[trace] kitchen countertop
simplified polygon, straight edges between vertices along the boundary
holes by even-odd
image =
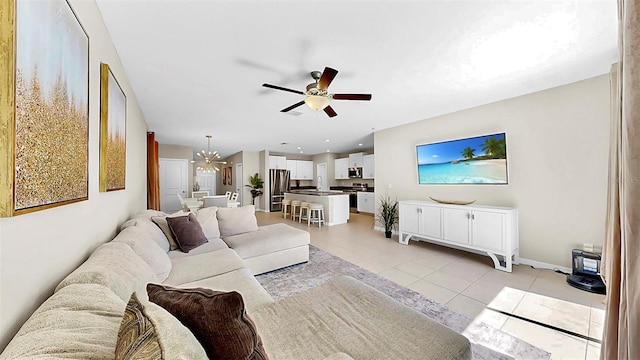
[[[320,191],[316,190],[292,190],[287,193],[294,194],[304,195],[321,196],[331,196],[344,195],[348,195],[339,190]]]

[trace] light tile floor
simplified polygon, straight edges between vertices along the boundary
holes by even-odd
[[[351,214],[349,224],[321,228],[283,219],[281,213],[256,213],[260,225],[283,222],[310,232],[312,245],[407,287],[471,317],[507,332],[551,353],[552,359],[595,359],[599,357],[600,344],[497,312],[491,308],[601,340],[604,317],[604,296],[581,291],[567,285],[564,275],[523,265],[514,266],[512,273],[495,270],[491,258],[420,241],[410,241],[409,245],[398,244],[398,236],[386,240],[383,233],[373,230],[373,217],[365,214]]]

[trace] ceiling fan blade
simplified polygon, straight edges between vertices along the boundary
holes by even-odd
[[[305,104],[305,100],[301,101],[284,109],[281,110],[281,112],[287,112],[304,104]]]
[[[302,95],[304,95],[305,94],[301,91],[290,89],[274,85],[268,84],[266,84],[266,83],[261,86],[265,87],[280,90],[294,93]]]
[[[334,94],[333,93],[332,98],[338,100],[360,100],[367,101],[371,100],[372,96],[371,94]]]
[[[337,70],[327,67],[326,66],[318,82],[318,89],[326,90],[337,74],[338,72]]]
[[[337,114],[333,109],[331,106],[328,106],[324,108],[324,112],[330,117],[334,117],[338,115]]]

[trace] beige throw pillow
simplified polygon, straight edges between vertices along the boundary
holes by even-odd
[[[231,208],[218,208],[217,215],[220,231],[222,237],[240,234],[258,230],[257,220],[255,214],[255,205],[248,205],[243,207]]]
[[[170,246],[170,250],[175,250],[179,248],[177,243],[165,218],[168,217],[188,216],[189,212],[180,211],[166,216],[153,216],[151,219],[162,231],[168,239]]]
[[[196,217],[202,228],[203,232],[208,240],[219,238],[220,236],[219,224],[217,219],[217,215],[218,207],[208,207],[206,208],[202,208],[197,211]]]

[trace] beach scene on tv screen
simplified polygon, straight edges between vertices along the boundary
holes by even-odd
[[[495,134],[417,146],[417,156],[419,184],[507,184],[506,133]]]

